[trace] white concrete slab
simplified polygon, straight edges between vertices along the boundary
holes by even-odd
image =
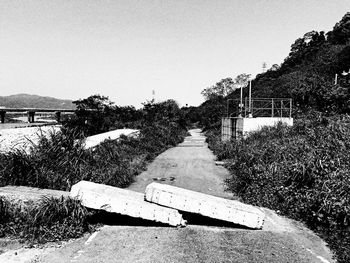
[[[119,138],[119,137],[123,135],[128,136],[138,136],[139,134],[139,130],[133,129],[119,129],[115,130],[99,134],[87,137],[84,142],[84,147],[85,149],[89,149],[95,147],[101,143],[106,140],[115,140]]]
[[[253,206],[242,203],[238,201],[221,198],[185,189],[163,184],[155,183],[151,183],[146,187],[145,196],[146,200],[153,203],[187,212],[196,213],[209,217],[249,227],[255,229],[261,229],[264,221],[265,215],[263,211]]]
[[[62,125],[55,125],[36,127],[13,128],[5,129],[1,129],[5,124],[5,127],[8,123],[0,125],[0,153],[6,153],[11,151],[22,150],[26,151],[28,153],[30,152],[30,148],[34,145],[38,144],[41,135],[45,135],[43,136],[49,137],[50,133],[56,133],[60,131]]]
[[[177,210],[161,206],[144,201],[144,194],[128,190],[110,186],[86,181],[81,181],[72,187],[70,194],[70,196],[81,200],[83,205],[89,208],[107,211],[129,216],[136,218],[140,218],[157,222],[168,224],[174,226],[182,226],[186,225],[186,221],[182,217],[182,216]]]

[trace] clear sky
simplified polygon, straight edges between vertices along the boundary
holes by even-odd
[[[174,99],[182,105],[199,105],[203,100],[200,91],[226,77],[234,77],[241,73],[248,73],[254,76],[262,71],[262,63],[266,61],[268,69],[273,64],[280,64],[288,54],[292,43],[307,32],[314,30],[328,32],[350,9],[350,0],[213,0],[207,1],[181,0],[5,0],[0,0],[0,96],[21,93],[26,93],[70,99],[85,98],[96,93],[107,96],[118,105],[132,105],[139,107],[141,103],[151,99],[153,89],[157,100]]]

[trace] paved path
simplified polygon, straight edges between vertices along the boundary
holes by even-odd
[[[267,215],[266,221],[262,230],[251,230],[213,225],[202,220],[183,228],[152,226],[146,226],[144,220],[135,225],[113,226],[102,227],[98,232],[70,242],[52,253],[50,249],[32,262],[156,262],[162,263],[169,262],[279,262],[332,262],[330,253],[323,242],[314,234],[298,223],[278,216],[271,210],[264,209]],[[232,194],[224,192],[223,180],[228,176],[227,170],[220,166],[216,166],[213,154],[208,150],[204,137],[199,130],[191,130],[192,137],[188,137],[182,144],[163,153],[149,166],[147,171],[138,176],[137,181],[128,188],[142,193],[148,183],[155,181],[228,198],[235,198]]]
[[[205,142],[205,138],[200,132],[200,130],[191,130],[190,132],[192,136],[186,137],[183,143],[180,144],[176,147],[170,149],[160,155],[149,165],[147,170],[137,177],[137,181],[130,186],[128,189],[144,193],[146,186],[152,182],[164,183],[217,196],[231,199],[234,198],[233,194],[224,191],[224,180],[230,176],[227,170],[221,166],[215,165],[215,157],[208,148]]]

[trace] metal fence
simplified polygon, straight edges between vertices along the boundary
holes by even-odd
[[[227,99],[227,112],[226,117],[238,117],[236,116],[245,117],[287,117],[291,118],[292,114],[292,98],[255,98],[250,99],[246,97],[241,104],[239,99]]]

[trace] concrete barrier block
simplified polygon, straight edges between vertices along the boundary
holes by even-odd
[[[204,216],[229,222],[255,229],[261,229],[264,221],[265,215],[263,211],[256,207],[242,203],[238,201],[225,199],[185,189],[163,184],[155,183],[151,183],[146,187],[145,198],[147,201],[164,206],[182,211],[200,214]]]
[[[182,216],[177,210],[161,206],[144,201],[144,194],[128,190],[110,186],[86,181],[81,181],[72,187],[70,194],[71,197],[80,199],[83,205],[89,208],[107,211],[108,212],[116,213],[129,216],[136,218],[140,218],[171,225],[172,226],[182,226],[186,225],[186,221],[182,217]]]

